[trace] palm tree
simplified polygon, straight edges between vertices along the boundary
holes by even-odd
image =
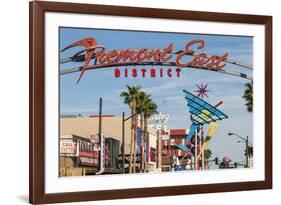
[[[141,91],[138,96],[137,99],[137,105],[140,110],[143,110],[144,110],[146,105],[145,105],[150,97],[151,96],[145,93],[146,92]],[[144,150],[144,138],[141,143],[141,159],[140,168],[141,172],[143,171],[143,167],[144,163],[143,163],[145,159]],[[144,112],[142,111],[140,117],[140,123],[141,129],[143,133],[143,139],[144,137]],[[135,161],[134,162],[135,164]]]
[[[136,109],[142,110],[141,111],[141,117],[140,122],[143,132],[144,143],[144,148],[146,147],[145,146],[147,131],[148,118],[152,115],[156,113],[157,105],[152,101],[151,96],[146,93],[142,91],[140,86],[127,86],[128,91],[122,91],[120,95],[120,96],[124,98],[124,103],[129,105],[131,112],[132,116],[136,111]],[[130,158],[130,162],[129,171],[135,173],[136,171],[136,138],[137,120],[137,116],[136,116],[132,118],[131,137]],[[144,157],[145,155],[145,149],[144,151]],[[133,158],[133,163],[132,161]],[[145,163],[144,166],[145,168]]]
[[[129,105],[129,106],[131,110],[131,115],[133,115],[136,111],[137,106],[136,99],[137,99],[140,92],[141,87],[139,86],[128,86],[127,84],[127,91],[122,91],[120,95],[120,96],[124,98],[124,103]],[[135,115],[131,120],[131,140],[130,153],[130,157],[129,172],[132,173],[132,164],[133,154],[135,151],[135,146],[133,146],[137,143],[135,141],[136,129],[136,125],[137,125],[136,121],[137,119]]]
[[[247,157],[248,159],[248,160],[253,157],[253,147],[252,146],[248,146],[248,157],[247,154],[247,147],[244,151],[244,154],[247,161]]]
[[[145,170],[145,164],[146,148],[145,143],[146,145],[147,137],[147,132],[148,134],[147,127],[149,117],[154,114],[157,113],[156,108],[157,110],[157,106],[150,97],[152,96],[142,91],[140,91],[136,99],[137,109],[138,107],[141,111],[141,116],[140,121],[141,127],[143,131],[143,140],[142,145],[143,143],[142,150],[143,150],[142,157],[144,154],[144,158],[141,159],[141,166],[142,170],[141,171]],[[134,156],[134,165],[133,167],[135,172],[136,163],[135,158],[136,160],[136,156]],[[136,153],[133,154],[136,155]]]
[[[253,84],[252,82],[250,83],[246,83],[245,86],[246,87],[244,93],[244,95],[242,97],[246,100],[246,104],[245,104],[247,108],[248,112],[252,112],[253,110]]]
[[[157,113],[157,106],[155,102],[151,99],[148,97],[146,100],[142,109],[144,116],[144,154],[146,157],[146,152],[149,150],[146,150],[146,143],[148,135],[148,119],[153,115]],[[144,159],[144,172],[146,172],[146,164]]]
[[[253,147],[252,146],[248,146],[248,154],[249,158],[253,156]],[[244,155],[247,156],[247,151],[245,148],[244,153]]]
[[[208,165],[208,161],[212,156],[212,151],[209,149],[205,149],[204,152],[204,161],[205,167],[207,164],[207,169],[209,169]]]

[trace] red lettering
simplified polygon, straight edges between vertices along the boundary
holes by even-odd
[[[163,70],[164,69],[160,68],[160,76],[162,79],[163,75]]]
[[[153,68],[151,68],[150,73],[151,73],[151,77],[156,77],[156,70]]]
[[[223,68],[226,64],[225,63],[221,64],[223,60],[224,61],[227,60],[228,56],[228,53],[226,53],[222,56],[217,56],[215,63],[214,61],[213,64],[216,68],[220,70],[220,69],[224,69]]]
[[[139,61],[143,61],[145,59],[145,55],[143,54],[148,50],[145,48],[141,49],[138,51],[137,58],[138,63]]]
[[[104,51],[104,50],[100,51],[97,51],[96,54],[96,58],[97,58],[99,63],[102,64],[106,61],[106,55]]]
[[[106,60],[108,64],[113,63],[111,62],[115,62],[115,57],[118,55],[118,51],[116,50],[113,50],[109,51],[109,52],[106,57]]]
[[[169,54],[173,49],[173,45],[174,44],[170,43],[167,48],[164,48],[164,52],[161,54],[161,58],[163,62],[166,62],[172,58],[172,55],[166,56],[168,52]]]
[[[176,76],[179,77],[180,77],[181,70],[182,69],[178,68],[176,70]]]
[[[132,75],[133,77],[137,77],[137,70],[138,69],[134,68],[132,70]]]
[[[144,68],[141,69],[142,75],[142,77],[145,77],[146,71],[146,69]]]
[[[172,77],[172,70],[173,69],[169,68],[167,70],[167,75],[168,77]]]
[[[163,63],[167,61],[167,65],[172,66],[168,63],[174,63],[174,62],[168,62],[175,55],[175,64],[180,68],[175,69],[175,76],[180,77],[181,73],[180,67],[189,67],[219,70],[224,68],[226,64],[224,62],[228,57],[228,53],[224,53],[222,56],[214,55],[209,56],[205,53],[197,51],[205,47],[205,41],[201,39],[195,39],[187,42],[184,47],[184,50],[180,52],[173,52],[174,47],[172,43],[169,43],[165,48],[161,49],[148,48],[132,49],[128,48],[119,50],[114,49],[109,51],[105,50],[104,46],[98,45],[95,38],[86,38],[69,45],[72,46],[84,46],[85,49],[75,54],[74,57],[79,57],[81,53],[86,51],[84,66],[80,68],[81,72],[77,82],[78,84],[86,69],[91,69],[98,68],[115,66],[114,75],[116,78],[121,76],[121,70],[116,66],[128,66],[152,64],[157,66],[159,61]],[[133,77],[137,77],[139,72],[142,77],[146,77],[146,69],[142,67],[138,72],[137,68],[133,68],[130,73]],[[162,78],[164,74],[163,68],[159,68],[159,72],[154,68],[150,68],[150,76],[154,77],[158,76]],[[173,73],[171,67],[166,70],[167,77],[172,77]],[[124,76],[128,77],[129,73],[128,69],[124,68]],[[90,65],[93,59],[95,59],[94,64]],[[101,50],[97,50],[97,48],[101,48]]]
[[[116,62],[119,62],[121,59],[125,62],[130,56],[130,50],[128,49],[124,50],[120,50],[118,56],[116,58]]]
[[[187,67],[191,65],[191,62],[184,63],[186,64],[180,62],[183,56],[188,55],[192,55],[196,52],[195,51],[190,49],[190,48],[193,44],[197,43],[201,44],[196,48],[199,49],[204,48],[205,44],[205,41],[200,39],[195,39],[197,40],[193,40],[186,43],[185,47],[185,51],[182,52],[177,56],[176,61],[177,66],[183,67]]]
[[[120,73],[121,75],[120,70],[119,68],[115,68],[114,73],[115,73],[114,76],[116,77],[120,77]]]
[[[128,70],[129,69],[125,68],[125,77],[128,77]]]
[[[191,64],[192,66],[201,67],[205,65],[209,60],[208,58],[205,62],[204,60],[205,60],[207,56],[205,53],[201,53],[196,56],[194,58],[191,62]]]

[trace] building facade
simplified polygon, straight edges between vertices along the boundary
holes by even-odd
[[[174,170],[174,168],[181,166],[185,168],[186,169],[190,169],[191,163],[191,155],[177,146],[175,145],[178,144],[185,145],[186,143],[186,139],[188,134],[188,130],[186,129],[171,129],[166,132],[162,131],[162,171],[170,171]]]
[[[113,174],[122,173],[122,164],[123,160],[122,149],[122,117],[110,115],[102,115],[102,133],[104,140],[104,150],[101,155],[100,138],[98,134],[99,130],[99,115],[94,115],[89,117],[75,116],[65,116],[60,118],[60,176],[97,174],[100,170],[100,163],[103,163],[104,169],[101,174]],[[138,125],[136,138],[137,142],[137,167],[140,168],[140,163],[138,159],[142,154],[145,161],[146,172],[154,172],[157,168],[157,145],[159,144],[157,141],[157,131],[152,128],[148,128],[146,144],[142,144],[143,140],[143,130]],[[129,164],[131,132],[131,121],[127,120],[125,126],[125,156],[126,158],[125,163],[125,168],[128,168]],[[146,157],[141,151],[145,145],[146,148]]]

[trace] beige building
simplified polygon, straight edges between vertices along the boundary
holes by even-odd
[[[91,140],[91,137],[97,135],[99,131],[99,116],[84,117],[80,116],[64,116],[60,118],[60,139],[68,138],[65,136],[73,136],[75,135],[85,139],[86,140]],[[107,138],[112,138],[118,140],[120,143],[120,153],[121,155],[122,135],[122,116],[104,115],[102,117],[102,134]],[[149,135],[148,138],[148,146],[146,147],[149,151],[153,150],[157,150],[157,133],[156,129],[152,128],[148,128]],[[130,153],[131,129],[131,118],[125,122],[125,155]],[[156,171],[156,161],[152,160],[151,153],[146,154],[148,157],[146,165],[148,171]],[[64,156],[60,158],[65,158]]]
[[[97,135],[99,131],[99,120],[98,116],[86,117],[73,116],[71,117],[64,117],[60,118],[60,136],[67,135],[76,135],[90,139],[90,135]],[[106,115],[102,117],[102,133],[104,136],[113,138],[119,140],[122,145],[122,116],[118,116]],[[130,151],[131,126],[131,118],[125,122],[125,153],[129,153]],[[157,136],[156,129],[148,128],[148,132],[152,135]],[[155,140],[151,139],[151,143],[153,143],[153,146],[156,146],[156,137]]]

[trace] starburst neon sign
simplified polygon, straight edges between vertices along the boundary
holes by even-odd
[[[203,84],[202,82],[200,86],[197,84],[196,85],[198,89],[199,90],[195,90],[196,93],[197,91],[197,96],[202,98],[203,100],[204,96],[207,97],[208,97],[207,93],[210,91],[207,89],[208,83],[204,85]]]

